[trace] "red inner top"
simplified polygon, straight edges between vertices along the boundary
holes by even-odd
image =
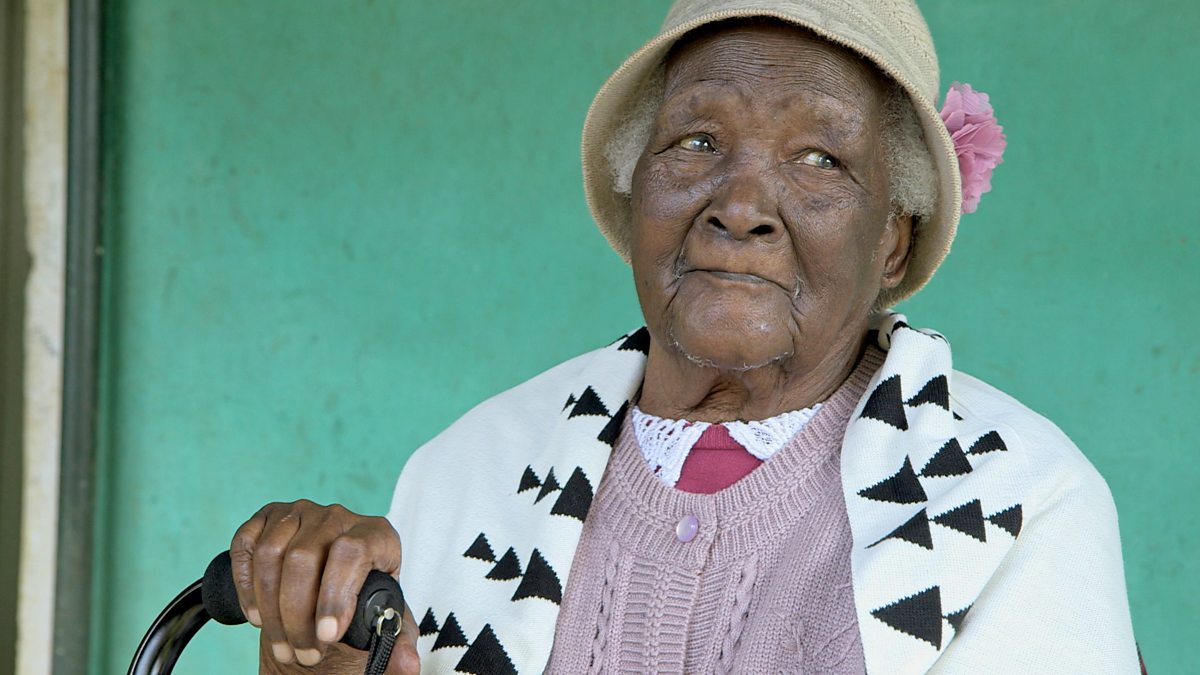
[[[732,485],[760,465],[762,461],[750,454],[744,447],[731,437],[724,425],[715,424],[708,427],[688,454],[675,487],[682,491],[691,493],[710,494]]]

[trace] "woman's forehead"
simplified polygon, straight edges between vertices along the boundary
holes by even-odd
[[[829,143],[839,145],[862,136],[872,125],[879,110],[872,101],[845,95],[831,95],[818,88],[798,87],[771,91],[767,97],[757,98],[758,90],[743,81],[708,80],[693,83],[667,95],[659,112],[661,120],[668,125],[685,126],[698,120],[713,117],[722,118],[726,122],[736,120],[739,126],[754,124],[746,112],[757,109],[759,115],[773,120],[775,124],[787,124],[798,119],[814,122]],[[755,103],[765,104],[756,108]]]

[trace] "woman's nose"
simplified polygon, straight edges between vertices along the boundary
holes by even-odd
[[[700,215],[699,224],[715,234],[741,241],[754,240],[772,244],[783,236],[784,228],[778,213],[778,207],[764,176],[751,174],[744,174],[725,181],[709,205]]]

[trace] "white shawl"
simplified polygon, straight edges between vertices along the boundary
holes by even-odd
[[[853,537],[852,565],[855,603],[869,673],[1137,673],[1138,666],[1126,596],[1115,509],[1106,484],[1075,446],[1052,424],[994,388],[952,369],[949,345],[940,334],[910,328],[898,313],[879,316],[872,337],[888,355],[850,418],[842,448],[843,490]],[[399,478],[389,516],[404,545],[401,585],[420,625],[423,672],[537,673],[548,663],[559,607],[585,516],[630,403],[641,385],[649,336],[642,328],[603,348],[566,362],[476,407],[413,455]]]

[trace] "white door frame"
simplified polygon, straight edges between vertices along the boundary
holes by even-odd
[[[71,125],[68,102],[73,78],[71,0],[17,0],[23,3],[23,49],[21,68],[23,109],[10,124],[19,125],[21,150],[19,199],[30,265],[25,287],[23,332],[22,501],[18,582],[16,672],[22,675],[42,675],[57,672],[53,641],[62,577],[60,527],[64,457],[64,391],[70,386],[69,365],[68,292],[74,272],[68,268],[68,192],[71,179]]]

